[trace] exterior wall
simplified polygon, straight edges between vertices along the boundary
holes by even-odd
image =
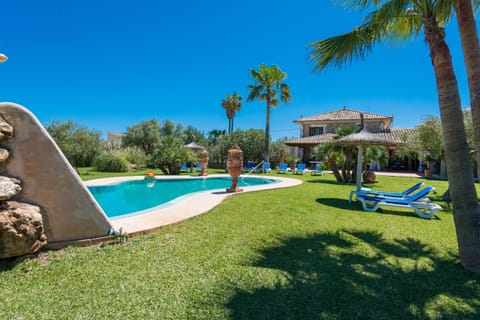
[[[87,189],[82,181],[48,133],[31,112],[21,106],[11,103],[0,103],[0,115],[13,127],[14,135],[12,139],[1,143],[2,147],[8,149],[11,155],[7,163],[3,165],[3,175],[17,178],[22,181],[22,191],[17,200],[41,206],[45,231],[49,245],[70,241],[102,237],[106,235],[111,225],[103,211]]]
[[[354,122],[350,121],[346,122],[334,122],[336,123],[316,122],[306,123],[302,124],[303,129],[301,131],[303,135],[301,137],[306,137],[310,136],[310,128],[315,127],[321,126],[325,126],[325,130],[324,133],[335,133],[338,128],[342,126],[360,125],[360,120]],[[384,123],[381,119],[376,121],[364,121],[365,128],[370,131],[374,130],[383,129],[384,127]]]
[[[124,135],[125,134],[108,132],[107,135],[107,140],[106,142],[109,147],[118,148],[120,148],[122,145]]]

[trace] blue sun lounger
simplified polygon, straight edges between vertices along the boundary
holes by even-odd
[[[277,173],[283,173],[287,174],[291,169],[289,168],[287,163],[280,163],[278,169],[277,168]]]
[[[380,207],[388,206],[392,207],[413,209],[420,218],[431,219],[437,211],[442,210],[440,205],[430,202],[428,195],[435,188],[429,186],[412,195],[408,196],[404,198],[400,197],[391,197],[380,195],[373,195],[357,193],[357,200],[361,202],[362,206],[365,211],[374,212]]]
[[[411,194],[415,191],[417,190],[424,185],[423,181],[418,183],[405,190],[401,192],[389,192],[373,190],[368,188],[363,188],[359,191],[353,189],[350,193],[349,202],[353,201],[352,200],[353,195],[362,194],[370,195],[374,196],[377,195],[381,195],[391,197],[403,197],[403,198]]]

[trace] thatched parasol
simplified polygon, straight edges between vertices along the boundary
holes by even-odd
[[[201,150],[205,147],[203,147],[199,145],[194,142],[192,142],[186,145],[184,145],[184,147],[189,148],[195,150]]]
[[[357,174],[356,181],[357,191],[361,190],[361,180],[363,157],[363,146],[370,145],[381,145],[385,146],[397,144],[394,141],[385,139],[377,135],[373,134],[363,129],[359,132],[350,134],[337,140],[333,141],[334,144],[346,145],[357,146],[358,150],[357,169]]]

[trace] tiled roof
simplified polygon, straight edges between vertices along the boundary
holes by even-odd
[[[331,122],[336,121],[336,122],[340,121],[351,120],[360,120],[360,115],[362,112],[365,120],[376,119],[382,119],[391,121],[392,117],[379,114],[370,113],[347,109],[345,106],[344,108],[334,111],[316,115],[307,117],[303,117],[299,119],[294,120],[295,123],[298,123],[314,121],[326,121]]]
[[[285,141],[285,144],[290,146],[309,145],[316,145],[324,143],[327,143],[333,140],[333,137],[337,134],[328,133],[330,134],[327,134],[312,136],[296,139]]]
[[[289,146],[314,146],[319,144],[331,142],[336,134],[326,134],[320,135],[307,137],[285,141],[285,144]],[[374,134],[379,135],[387,141],[393,141],[398,144],[403,144],[402,135],[406,134],[409,135],[413,134],[415,130],[414,128],[392,128],[390,129],[373,132]]]

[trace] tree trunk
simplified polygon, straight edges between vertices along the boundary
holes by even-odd
[[[342,176],[341,176],[337,165],[335,161],[332,161],[330,165],[333,173],[336,178],[337,182],[343,182]]]
[[[264,160],[269,163],[269,146],[270,132],[269,134],[270,128],[270,121],[271,101],[271,97],[267,95],[266,103],[267,101],[266,120],[265,133],[264,152]]]
[[[463,113],[461,107],[457,81],[454,72],[449,49],[444,39],[445,35],[443,28],[439,27],[434,17],[425,17],[425,26],[426,42],[428,43],[436,80],[445,147],[445,157],[449,175],[449,186],[453,207],[453,212],[460,258],[461,262],[465,269],[480,274],[480,210],[472,174],[472,168],[469,159],[469,152],[463,120]]]
[[[471,0],[459,0],[455,8],[464,57],[464,62],[466,67],[468,78],[468,82],[470,94],[470,105],[472,117],[477,165],[477,175],[480,179],[480,48],[474,15],[473,12]]]

